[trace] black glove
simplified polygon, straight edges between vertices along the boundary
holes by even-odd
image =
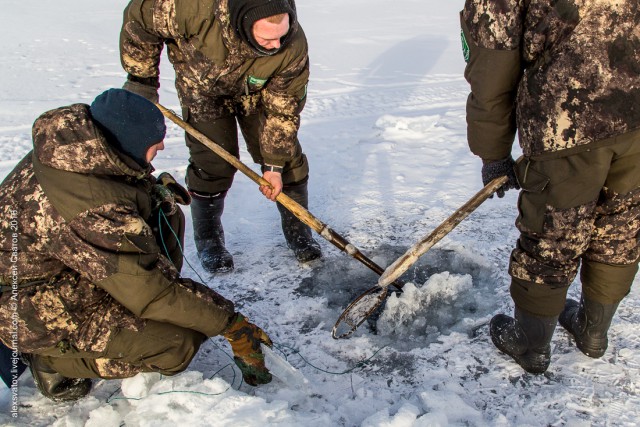
[[[512,157],[510,156],[504,159],[495,161],[483,160],[482,172],[482,179],[485,186],[495,179],[503,176],[507,176],[508,180],[505,184],[496,191],[497,196],[500,198],[504,197],[505,192],[511,189],[520,189],[515,173],[514,167],[515,163]]]
[[[178,208],[177,208],[176,204],[189,205],[191,202],[191,197],[188,192],[188,190],[178,183],[176,181],[169,173],[163,172],[156,178],[156,182],[153,186],[151,193],[151,196],[154,203],[154,209],[160,208],[168,216],[175,214]]]
[[[128,74],[127,79],[122,88],[145,98],[154,103],[158,103],[159,99],[158,90],[159,86],[158,77],[141,78]]]

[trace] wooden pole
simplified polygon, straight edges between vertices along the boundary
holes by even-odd
[[[508,179],[505,175],[494,180],[489,183],[442,223],[431,233],[418,242],[388,267],[379,278],[378,285],[382,287],[387,287],[398,278],[425,253],[434,245],[444,237],[497,190],[505,184]]]
[[[380,275],[384,272],[384,269],[365,256],[359,249],[318,219],[302,206],[282,192],[276,197],[276,201],[280,203],[297,217],[301,221],[315,231],[322,237],[344,252],[356,259],[362,263],[377,274]],[[156,104],[165,117],[169,119],[248,177],[259,185],[265,185],[270,186],[270,183],[205,135],[183,120],[170,110],[159,104]],[[403,284],[393,279],[389,284],[392,284],[400,290]]]

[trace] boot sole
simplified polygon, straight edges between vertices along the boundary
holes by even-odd
[[[595,359],[600,358],[605,354],[608,344],[608,340],[605,345],[599,344],[601,345],[586,344],[585,342],[577,340],[574,334],[572,334],[576,342],[576,345],[580,351],[584,353],[587,356]]]
[[[205,271],[211,274],[218,273],[225,273],[233,271],[235,266],[234,267],[233,259],[228,260],[225,262],[216,262],[212,259],[207,259],[199,255],[199,259],[201,264]],[[218,265],[214,267],[208,267],[207,264]]]
[[[233,271],[234,269],[234,267],[228,267],[213,269],[207,269],[207,268],[203,266],[203,267],[207,272],[211,274],[224,273],[228,273]]]

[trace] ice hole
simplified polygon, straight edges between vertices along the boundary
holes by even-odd
[[[440,335],[458,332],[472,335],[477,328],[487,322],[490,315],[495,309],[495,283],[492,266],[484,257],[458,244],[449,244],[441,248],[434,248],[420,258],[400,279],[405,283],[402,294],[393,292],[380,309],[358,328],[355,334],[368,334],[384,343],[403,350],[424,346],[437,340]],[[352,257],[344,256],[328,257],[315,268],[310,276],[303,279],[296,290],[300,295],[326,298],[328,311],[315,318],[307,318],[305,324],[310,329],[322,323],[330,330],[340,314],[356,297],[377,284],[378,276]],[[405,252],[406,247],[384,246],[365,254],[383,269]]]

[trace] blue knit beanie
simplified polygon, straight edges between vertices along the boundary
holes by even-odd
[[[90,107],[91,116],[105,134],[108,142],[117,150],[129,156],[142,166],[147,166],[146,153],[150,147],[162,141],[166,133],[166,128],[163,115],[159,109],[150,101],[143,97],[123,89],[110,89],[97,96]]]

